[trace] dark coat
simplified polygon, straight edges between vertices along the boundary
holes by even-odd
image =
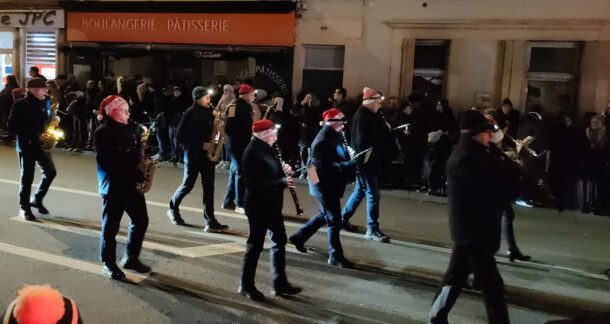
[[[467,136],[463,136],[459,144],[449,158],[447,169],[449,223],[453,242],[457,245],[494,254],[500,248],[501,228],[501,214],[506,205],[515,199],[518,189],[518,170],[512,162],[502,161],[496,148],[488,148]]]
[[[316,184],[309,183],[309,191],[312,196],[328,198],[339,198],[343,196],[347,182],[354,170],[355,162],[350,161],[350,156],[343,142],[343,139],[340,133],[325,125],[320,131],[313,141],[311,146],[312,150],[311,154],[310,163],[316,167],[316,172],[320,181]]]
[[[176,126],[178,125],[184,112],[188,108],[192,105],[192,101],[185,95],[181,95],[180,97],[176,97],[172,95],[168,100],[167,104],[164,108],[163,111],[165,115],[167,121],[169,125]]]
[[[96,154],[99,191],[100,195],[115,194],[123,194],[134,189],[137,181],[141,180],[142,176],[137,167],[140,159],[140,137],[134,130],[133,125],[126,125],[116,122],[112,118],[106,117],[101,126],[94,132],[94,147]]]
[[[379,172],[383,159],[388,156],[388,147],[387,143],[390,139],[390,133],[379,114],[375,113],[364,107],[360,107],[353,117],[351,127],[351,147],[358,153],[373,146],[373,149],[368,162],[364,165],[365,153],[358,158],[358,166],[374,172]]]
[[[250,142],[252,135],[251,127],[252,129],[253,119],[252,106],[242,98],[236,99],[235,116],[228,118],[225,124],[226,144],[231,153],[239,160],[241,158],[246,147]]]
[[[196,103],[193,106],[186,110],[182,117],[178,127],[176,136],[179,142],[185,146],[188,150],[196,149],[203,150],[203,144],[211,142],[211,136],[213,128],[214,118],[213,112],[211,108],[206,108]]]
[[[50,100],[46,99],[41,101],[36,98],[33,95],[29,94],[25,97],[14,102],[8,121],[8,127],[11,132],[16,135],[16,146],[17,152],[26,151],[32,149],[39,149],[41,144],[39,139],[41,135],[45,130],[51,115],[51,111]]]
[[[265,217],[265,215],[274,216],[281,213],[283,205],[283,191],[287,186],[285,175],[276,152],[271,146],[257,138],[253,138],[246,148],[243,154],[242,164],[246,190],[245,193],[245,208],[247,216]]]
[[[301,125],[300,136],[300,144],[310,147],[313,140],[321,128],[320,123],[322,120],[322,111],[321,107],[317,106],[301,106],[300,111],[299,117],[299,121]]]

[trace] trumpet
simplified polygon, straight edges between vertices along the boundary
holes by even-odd
[[[530,143],[534,141],[534,138],[529,136],[522,140],[518,140],[514,138],[506,133],[504,133],[504,137],[505,136],[517,145],[517,147],[520,146],[524,149],[530,154],[534,157],[539,157],[540,155],[528,146],[529,144]]]

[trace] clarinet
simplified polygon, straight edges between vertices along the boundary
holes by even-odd
[[[355,153],[356,153],[354,149],[348,144],[347,139],[343,130],[341,130],[340,133],[342,137],[343,143],[349,155],[350,159],[350,160],[354,159]],[[356,179],[362,188],[364,188],[364,185],[360,176],[359,172],[358,163],[356,163],[355,169],[355,173]]]
[[[295,188],[289,187],[290,192],[294,203],[297,215],[298,216],[303,216],[304,212],[301,206],[298,198],[297,193]],[[277,157],[283,170],[285,170],[283,168],[285,164],[282,159],[281,153],[278,145],[274,144],[273,146],[275,149],[278,155]],[[285,171],[284,171],[286,176],[291,176]]]

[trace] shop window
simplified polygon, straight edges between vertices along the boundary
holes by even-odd
[[[56,75],[56,36],[55,32],[26,32],[25,52],[25,75],[29,75],[27,73],[32,66],[36,66],[40,69],[40,73],[48,79],[55,79]]]
[[[6,80],[5,78],[6,76],[14,73],[13,68],[13,38],[14,40],[13,32],[0,31],[0,90],[4,89],[5,84]]]
[[[343,81],[343,76],[344,58],[345,50],[344,46],[306,46],[305,66],[303,72],[302,90],[308,92],[312,92],[320,98],[322,102],[326,102],[325,98],[331,95],[334,89],[342,87]]]
[[[525,110],[529,111],[535,105],[541,106],[545,114],[553,116],[567,115],[575,118],[576,112],[576,100],[580,47],[580,43],[568,42],[530,42],[528,46],[528,60],[526,90]]]
[[[445,94],[449,49],[449,41],[443,40],[417,40],[415,45],[412,87],[412,93],[418,94],[424,98],[427,102],[432,103],[437,101],[443,98]]]

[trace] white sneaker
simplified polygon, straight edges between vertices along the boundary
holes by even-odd
[[[236,212],[240,214],[245,214],[245,209],[241,207],[236,207],[235,209],[235,213]]]

